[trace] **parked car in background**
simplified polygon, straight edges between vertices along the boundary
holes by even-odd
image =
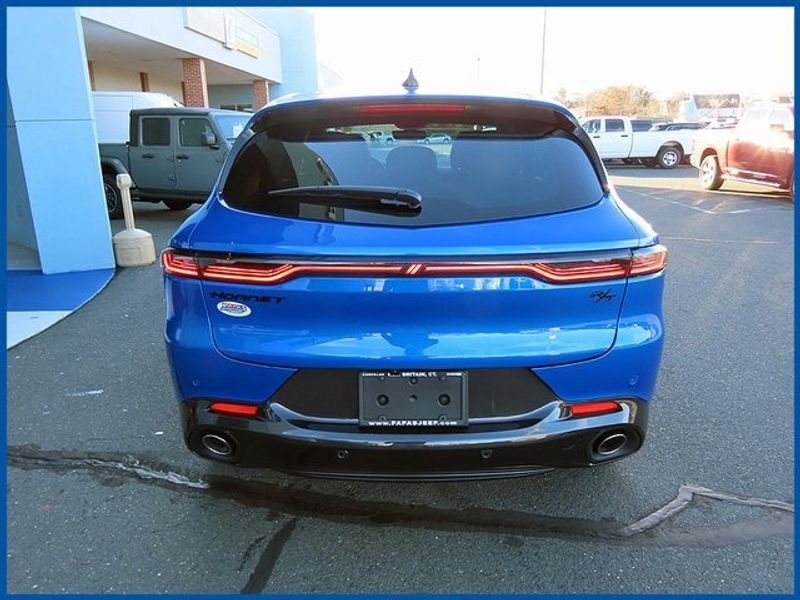
[[[443,133],[434,133],[427,136],[421,140],[421,143],[426,144],[449,144],[452,142],[452,138],[449,134]]]
[[[710,122],[708,126],[709,129],[730,129],[735,128],[739,121],[739,119],[735,117],[721,117],[723,118],[716,119]]]
[[[395,140],[393,136],[382,131],[372,131],[368,133],[369,140],[378,144],[385,145],[390,145],[394,144]]]
[[[228,158],[209,202],[178,229],[162,257],[167,305],[165,335],[187,447],[203,457],[244,466],[265,466],[313,476],[402,480],[512,477],[555,468],[594,466],[629,456],[642,446],[663,343],[662,299],[667,253],[652,228],[617,197],[591,141],[568,110],[559,104],[515,98],[429,95],[418,93],[382,96],[303,96],[276,102],[256,113]],[[404,133],[388,152],[361,137],[367,124]],[[436,151],[416,140],[443,130],[454,140]]]
[[[702,129],[708,126],[708,123],[696,122],[671,122],[667,123],[655,123],[649,131],[664,131],[687,130],[695,130]]]
[[[173,108],[182,107],[182,104],[167,94],[151,92],[98,91],[92,91],[92,97],[98,143],[105,144],[113,144],[126,143],[129,138],[131,110],[151,108]]]
[[[131,190],[134,200],[163,203],[171,210],[184,210],[193,203],[205,201],[213,187],[223,163],[233,143],[252,115],[248,113],[206,108],[166,108],[137,109],[129,112],[129,140],[123,143],[101,143],[99,147],[104,189],[110,219],[123,217],[120,193],[115,180],[118,173],[130,174],[135,187]]]
[[[696,137],[691,163],[699,169],[699,176],[702,187],[709,190],[719,189],[725,180],[739,180],[789,191],[794,199],[794,148],[795,134],[794,105],[766,104],[749,110],[734,129],[704,130]]]
[[[631,118],[616,116],[604,116],[602,117],[589,117],[583,121],[582,126],[592,140],[601,158],[605,160],[610,159],[634,160],[639,159],[645,166],[672,169],[691,153],[694,133],[690,131],[634,131]]]

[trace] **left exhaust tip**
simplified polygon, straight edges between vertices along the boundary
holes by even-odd
[[[215,433],[206,433],[201,438],[201,444],[205,451],[212,457],[226,459],[230,458],[233,454],[234,450],[234,445],[226,436]]]

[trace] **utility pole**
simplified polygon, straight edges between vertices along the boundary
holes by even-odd
[[[547,16],[547,7],[543,7],[543,12],[542,41],[541,61],[540,74],[540,82],[539,95],[543,97],[544,83],[545,57],[546,45],[546,38]]]

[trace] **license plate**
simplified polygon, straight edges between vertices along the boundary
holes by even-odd
[[[365,427],[465,427],[468,421],[467,373],[459,371],[387,371],[383,372],[363,372],[359,374],[359,423]]]

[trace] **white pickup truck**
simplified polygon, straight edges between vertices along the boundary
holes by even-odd
[[[648,167],[674,168],[686,157],[691,154],[695,130],[643,131],[639,130],[640,120],[617,116],[602,116],[583,119],[582,126],[592,140],[602,160],[608,159],[639,160]],[[648,122],[640,121],[643,126]]]

